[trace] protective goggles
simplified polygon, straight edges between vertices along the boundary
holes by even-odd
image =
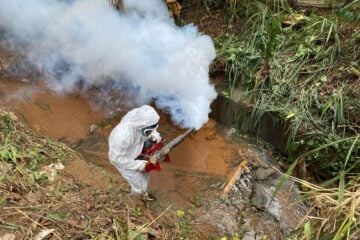
[[[158,123],[155,124],[147,127],[146,127],[141,130],[143,135],[145,136],[149,136],[151,133],[152,132],[158,128]]]

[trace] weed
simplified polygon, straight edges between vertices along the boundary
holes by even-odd
[[[69,213],[65,212],[55,212],[53,213],[49,213],[47,216],[47,217],[52,219],[58,221],[62,222],[67,220],[69,217]]]
[[[355,112],[359,113],[360,105],[359,98],[360,84],[344,82],[346,66],[350,66],[359,58],[360,44],[360,30],[356,28],[350,32],[343,21],[343,16],[339,14],[324,16],[311,12],[306,15],[299,13],[300,20],[290,24],[284,24],[284,19],[290,19],[294,12],[290,7],[280,3],[267,4],[257,1],[242,1],[242,6],[246,8],[248,16],[240,36],[228,35],[219,37],[215,40],[218,56],[217,60],[223,63],[229,85],[230,98],[237,86],[247,89],[248,103],[253,106],[253,111],[251,116],[254,128],[259,127],[260,120],[266,112],[278,115],[290,124],[287,147],[290,156],[294,156],[349,136],[353,136],[358,130],[357,116]],[[324,152],[319,152],[314,158],[306,159],[306,163],[310,166],[320,165],[321,170],[337,173],[351,144],[349,141],[343,143]],[[343,7],[339,10],[350,11],[349,7]]]
[[[218,55],[217,61],[221,63],[213,66],[223,66],[229,86],[230,98],[237,87],[246,88],[247,104],[253,107],[251,117],[254,129],[259,128],[263,114],[277,115],[289,126],[287,134],[288,140],[287,144],[288,156],[285,160],[291,163],[286,175],[281,180],[274,194],[279,190],[284,180],[292,173],[299,162],[303,162],[309,171],[323,180],[322,187],[311,186],[315,194],[309,193],[315,200],[320,199],[316,206],[320,211],[321,219],[310,218],[305,221],[301,233],[301,239],[318,239],[320,235],[334,239],[349,238],[358,234],[358,220],[359,214],[356,208],[359,202],[358,193],[359,176],[354,179],[354,175],[360,171],[359,156],[359,137],[360,89],[358,69],[360,54],[360,30],[355,23],[359,22],[359,11],[355,6],[360,1],[352,0],[334,10],[333,14],[321,15],[309,10],[296,12],[283,1],[238,1],[243,10],[242,16],[246,19],[239,37],[231,34],[214,39]],[[336,185],[336,189],[324,189]]]
[[[313,184],[303,180],[291,177],[294,180],[309,190],[304,192],[306,201],[310,204],[311,208],[303,220],[304,224],[301,230],[294,239],[345,239],[354,239],[360,234],[359,229],[360,225],[358,221],[360,214],[360,199],[359,182],[357,179],[355,182],[351,181],[342,188],[340,186],[337,188],[327,188]],[[342,201],[337,201],[340,192],[342,192]],[[357,178],[360,176],[355,176],[351,179]]]
[[[37,180],[41,179],[39,172],[41,166],[50,159],[55,162],[60,161],[64,161],[72,155],[77,155],[74,151],[70,150],[62,144],[53,141],[49,139],[40,138],[39,136],[30,131],[24,124],[20,123],[14,115],[0,110],[0,160],[8,163],[12,163],[22,168],[25,167],[31,171],[33,171],[32,178]]]

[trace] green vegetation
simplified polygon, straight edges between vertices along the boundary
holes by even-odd
[[[334,188],[325,188],[297,178],[291,178],[296,182],[297,182],[307,190],[304,192],[305,198],[308,202],[311,202],[312,208],[303,220],[303,225],[291,240],[306,239],[331,239],[335,240],[348,239],[355,239],[359,236],[360,232],[359,228],[360,226],[359,218],[360,214],[360,190],[359,179],[360,175],[358,175],[345,185]]]
[[[230,15],[242,16],[243,22],[240,34],[230,32],[215,39],[218,56],[213,71],[224,71],[228,85],[228,93],[230,98],[239,87],[245,93],[247,104],[253,109],[252,116],[253,128],[259,127],[260,121],[266,112],[278,117],[288,128],[287,156],[281,156],[281,160],[289,162],[290,166],[287,173],[291,174],[300,162],[307,170],[309,177],[316,176],[322,186],[311,185],[307,190],[314,209],[319,209],[318,214],[322,219],[310,219],[304,226],[301,239],[350,239],[358,234],[359,213],[355,210],[359,201],[358,189],[360,166],[359,148],[360,144],[360,30],[360,0],[346,1],[335,8],[327,9],[306,8],[302,9],[291,7],[288,1],[227,1],[205,1],[207,7],[222,8]],[[322,199],[321,203],[312,200]],[[285,175],[283,181],[289,176]]]
[[[358,72],[360,55],[360,29],[356,27],[359,20],[359,15],[356,9],[350,8],[358,1],[354,1],[330,13],[322,15],[312,10],[296,11],[285,4],[281,5],[272,5],[266,4],[262,1],[241,1],[238,11],[245,11],[247,17],[240,36],[230,34],[218,37],[215,41],[218,52],[217,66],[223,66],[228,80],[230,96],[237,87],[246,89],[248,104],[254,108],[252,116],[254,126],[258,125],[261,118],[266,112],[278,115],[290,124],[288,145],[289,159],[291,163],[301,154],[335,142],[340,142],[313,154],[304,159],[309,168],[316,167],[319,173],[327,172],[336,176],[343,168],[348,151],[353,143],[352,136],[359,134],[360,98],[360,88]],[[347,162],[347,167],[356,170],[360,169],[356,160],[358,149],[354,147]],[[339,141],[343,139],[348,139],[348,141]]]
[[[36,187],[42,180],[46,180],[46,176],[40,173],[41,167],[47,162],[63,162],[77,154],[64,145],[49,139],[41,138],[36,134],[31,131],[23,124],[18,121],[14,114],[0,110],[0,158],[1,162],[12,173],[10,177],[14,177],[14,179],[21,180],[22,178],[26,179],[24,188],[29,188]],[[6,179],[4,175],[2,179]]]

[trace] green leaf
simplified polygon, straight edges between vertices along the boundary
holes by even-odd
[[[358,141],[358,139],[360,135],[357,135],[355,139],[352,144],[352,145],[347,154],[347,155],[344,166],[344,171],[346,168],[346,164],[347,166],[348,161],[350,158],[352,152],[355,146]]]
[[[340,174],[339,188],[338,193],[338,202],[341,203],[343,202],[344,198],[345,182],[345,173],[342,171]]]
[[[12,223],[3,223],[5,224],[1,224],[0,227],[2,228],[14,230],[18,229],[20,226],[16,224]]]
[[[286,120],[287,120],[295,116],[296,114],[293,112],[289,112],[287,116],[286,115]]]
[[[304,234],[307,240],[310,240],[312,235],[312,228],[310,222],[306,222],[304,226]]]
[[[319,147],[308,152],[303,154],[296,159],[291,165],[288,169],[285,174],[283,174],[279,181],[279,182],[276,186],[275,190],[272,197],[274,198],[279,191],[282,187],[285,182],[292,173],[295,167],[299,161],[301,159],[311,155],[312,154],[316,153],[323,149],[330,147],[328,146],[333,146],[341,142],[343,142],[347,141],[351,139],[355,139],[355,137],[350,137],[348,138],[340,139],[340,140],[329,143],[322,145]]]

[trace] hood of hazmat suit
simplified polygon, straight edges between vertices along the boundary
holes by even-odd
[[[140,160],[134,160],[139,156],[142,151],[144,144],[144,138],[141,131],[143,128],[151,126],[157,124],[160,118],[155,109],[147,105],[141,106],[130,111],[123,117],[121,121],[112,131],[109,137],[109,159],[118,169],[123,170],[140,170],[145,166],[146,161]]]

